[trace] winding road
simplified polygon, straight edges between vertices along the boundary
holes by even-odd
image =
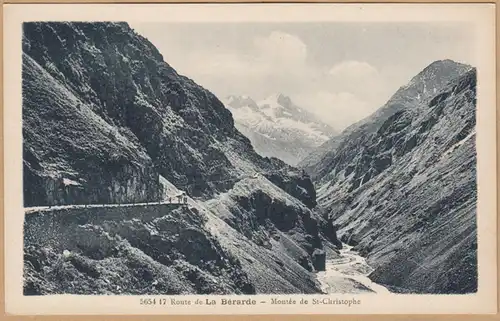
[[[170,205],[180,205],[178,206],[186,205],[186,203],[174,201],[170,202],[166,201],[161,201],[159,202],[136,203],[120,204],[87,204],[61,205],[47,206],[25,207],[24,210],[25,214],[29,214],[42,211],[49,211],[65,209],[88,208],[100,208],[105,207],[103,208],[118,207],[129,207],[149,206],[169,204]]]

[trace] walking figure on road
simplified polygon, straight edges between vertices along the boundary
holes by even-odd
[[[178,195],[176,196],[177,198],[177,204],[184,204],[182,203],[186,204],[187,202],[187,197],[185,192],[184,191],[180,191]]]

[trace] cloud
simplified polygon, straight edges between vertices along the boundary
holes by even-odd
[[[357,121],[362,119],[368,115],[373,111],[370,103],[349,92],[312,91],[310,92],[293,95],[292,98],[297,104],[305,108],[318,116],[318,117],[338,130],[342,130],[349,125]]]
[[[333,66],[329,71],[329,75],[333,77],[351,80],[363,81],[364,80],[373,78],[378,76],[378,72],[377,69],[366,62],[354,61],[344,61]]]
[[[328,85],[331,91],[336,92],[348,92],[364,101],[370,102],[371,109],[381,107],[393,92],[393,87],[389,85],[389,75],[378,71],[375,67],[366,62],[362,61],[347,60],[338,63],[329,69],[325,81]]]
[[[179,71],[195,76],[195,80],[222,97],[229,94],[246,94],[257,100],[271,93],[280,92],[290,96],[300,106],[319,116],[324,121],[339,130],[367,116],[384,103],[374,104],[377,98],[381,96],[380,91],[384,89],[384,82],[380,73],[368,63],[359,61],[345,61],[335,64],[332,68],[324,70],[307,62],[307,47],[298,37],[280,32],[272,32],[266,37],[254,38],[251,50],[242,53],[219,50],[207,52],[193,52],[185,57],[186,66]]]
[[[373,105],[373,99],[380,96],[379,89],[383,87],[380,74],[375,67],[364,61],[348,60],[338,62],[330,68],[314,64],[314,58],[309,56],[308,47],[299,36],[274,29],[268,33],[247,37],[245,46],[234,46],[230,44],[192,47],[197,44],[185,42],[180,38],[173,40],[160,33],[154,36],[166,60],[180,73],[188,76],[221,98],[230,94],[241,94],[248,95],[257,100],[262,99],[272,93],[281,92],[292,97],[297,104],[309,110],[334,127],[340,129],[368,115],[375,108],[381,105]]]
[[[475,52],[470,45],[476,34],[464,25],[435,25],[426,23],[422,25],[374,24],[357,26],[353,24],[322,24],[314,26],[309,24],[235,24],[230,26],[225,24],[170,24],[147,22],[134,22],[132,27],[153,42],[158,48],[168,63],[181,74],[186,75],[221,98],[229,94],[244,94],[259,100],[272,93],[281,92],[292,97],[302,107],[309,108],[336,127],[344,127],[357,119],[365,117],[384,104],[396,90],[433,60],[449,57],[474,63]]]
[[[211,52],[206,52],[204,53],[194,53],[187,56],[186,63],[184,68],[192,70],[192,73],[196,75],[206,75],[214,77],[220,76],[223,77],[249,77],[251,78],[260,76],[264,73],[268,72],[268,66],[258,62],[250,56],[238,55],[233,53]]]
[[[300,89],[308,79],[314,78],[314,67],[307,65],[307,47],[299,37],[279,31],[274,31],[264,36],[259,36],[249,39],[250,48],[244,51],[226,47],[220,47],[202,51],[195,51],[176,57],[170,57],[177,71],[187,75],[222,97],[229,94],[247,94],[258,99],[272,92],[293,92]]]
[[[278,31],[274,31],[265,37],[257,37],[253,39],[253,45],[250,51],[244,53],[231,51],[225,48],[216,50],[201,52],[194,52],[185,56],[185,67],[189,67],[195,74],[206,74],[210,75],[225,74],[235,75],[240,77],[248,77],[252,78],[258,76],[264,78],[271,76],[276,76],[277,72],[286,73],[296,70],[303,71],[305,62],[307,55],[307,47],[298,37]]]
[[[301,39],[296,36],[286,33],[278,31],[273,31],[266,37],[256,37],[253,42],[257,55],[257,56],[262,62],[288,66],[292,66],[295,64],[304,64],[307,57],[307,47]]]
[[[346,91],[371,100],[375,96],[379,96],[379,91],[385,87],[384,81],[382,76],[375,67],[366,62],[348,60],[350,61],[343,61],[334,65],[327,73],[327,80],[333,90],[340,91]]]

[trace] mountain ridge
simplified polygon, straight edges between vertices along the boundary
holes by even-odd
[[[234,116],[237,129],[249,138],[257,152],[266,157],[276,157],[293,166],[295,165],[312,150],[332,136],[337,134],[336,130],[324,123],[315,115],[310,113],[294,104],[291,98],[281,93],[275,93],[260,101],[256,101],[248,96],[231,95],[225,98],[225,104]]]
[[[317,186],[318,206],[325,217],[331,217],[337,226],[341,240],[355,246],[375,270],[370,276],[372,280],[385,285],[397,292],[422,293],[469,293],[477,291],[477,257],[476,207],[477,197],[475,136],[476,68],[444,60],[444,73],[425,85],[431,75],[436,76],[436,67],[443,65],[442,61],[432,64],[396,93],[382,112],[376,113],[345,131],[335,139],[325,145],[331,147],[311,164],[305,164]],[[393,101],[404,103],[394,107]]]
[[[351,135],[355,136],[367,133],[372,133],[389,117],[399,111],[408,108],[419,108],[427,100],[451,80],[471,69],[470,65],[455,62],[449,59],[445,59],[432,62],[416,75],[405,85],[400,87],[389,99],[386,103],[370,115],[359,121],[349,126],[338,135],[325,142],[296,165],[304,169],[314,178],[317,172],[321,172],[321,159],[327,157],[331,152],[337,148],[341,141],[345,139]],[[429,85],[428,81],[431,76],[435,76],[431,80]],[[433,90],[427,91],[427,85]]]

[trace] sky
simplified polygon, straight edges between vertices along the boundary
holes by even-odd
[[[475,66],[474,30],[465,24],[449,23],[370,23],[348,22],[282,23],[183,23],[133,22],[131,27],[154,44],[162,54],[165,61],[180,73],[192,79],[222,99],[228,95],[247,95],[258,101],[278,92],[288,96],[299,106],[319,116],[324,121],[339,130],[369,115],[382,106],[398,88],[404,85],[415,75],[435,60],[450,59]]]

